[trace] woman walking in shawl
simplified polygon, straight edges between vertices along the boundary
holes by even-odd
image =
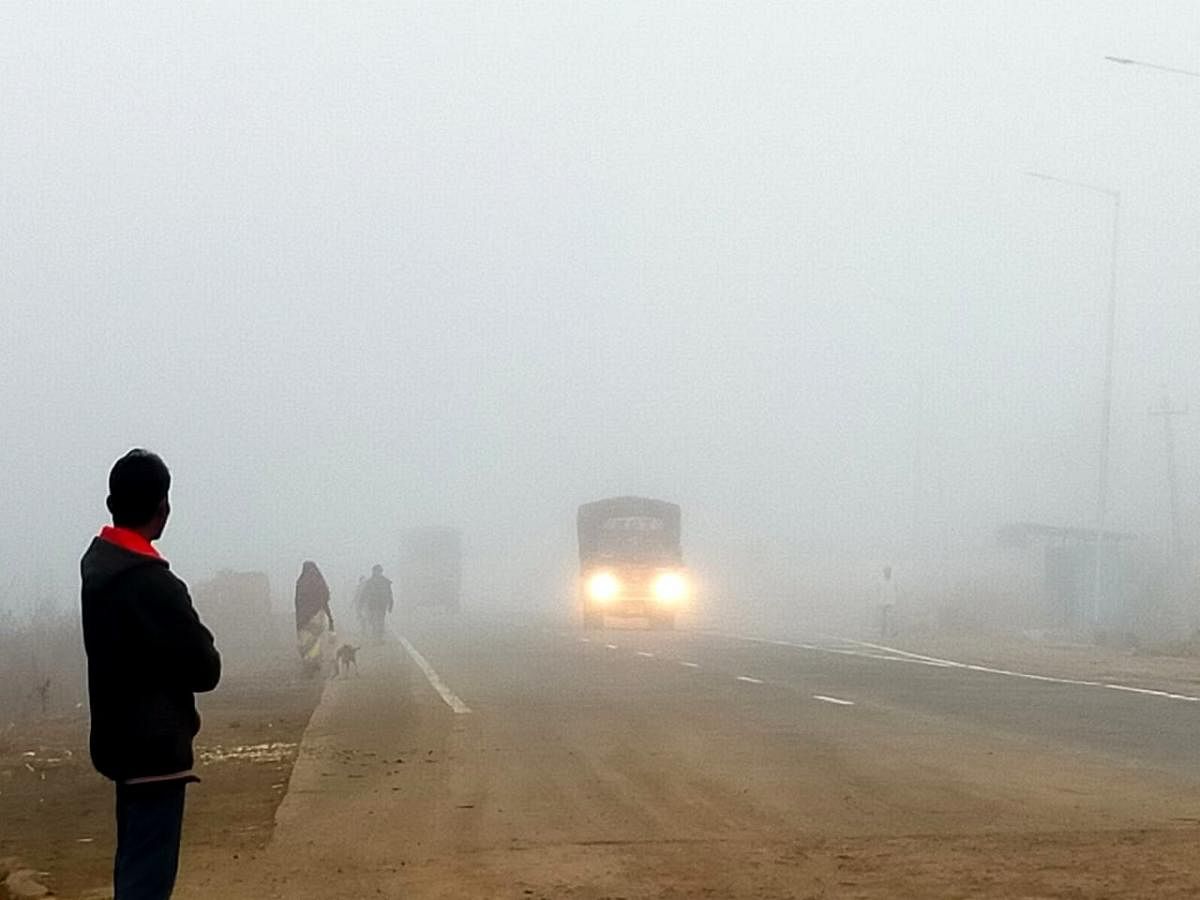
[[[328,646],[333,640],[334,623],[329,604],[330,594],[327,584],[315,562],[305,561],[296,584],[295,597],[295,607],[298,648],[306,674],[313,674],[321,670],[328,654]]]

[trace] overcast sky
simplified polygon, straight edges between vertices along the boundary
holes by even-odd
[[[1200,71],[1200,22],[1194,2],[828,2],[767,4],[0,4],[0,494],[0,588],[21,597],[38,584],[70,596],[80,552],[103,520],[106,470],[131,445],[159,450],[175,473],[175,517],[160,546],[186,579],[227,567],[268,569],[282,590],[309,556],[340,580],[394,556],[398,528],[428,522],[461,524],[478,556],[472,583],[507,597],[547,591],[572,566],[574,506],[611,493],[647,493],[683,504],[690,560],[729,589],[740,565],[789,567],[812,553],[867,560],[911,555],[913,538],[983,543],[1007,519],[1089,524],[1094,512],[1111,203],[1104,197],[1022,176],[1034,168],[1122,191],[1111,522],[1149,532],[1166,524],[1161,431],[1145,412],[1165,387],[1194,413],[1177,421],[1185,513],[1196,524],[1200,450],[1200,79],[1111,64],[1106,53]]]

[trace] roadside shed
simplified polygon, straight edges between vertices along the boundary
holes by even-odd
[[[1016,521],[998,529],[997,537],[1001,546],[1012,550],[1033,550],[1039,554],[1043,571],[1044,600],[1048,626],[1064,628],[1114,628],[1123,626],[1129,621],[1130,571],[1127,546],[1137,538],[1131,533],[1106,530],[1098,533],[1095,529]]]

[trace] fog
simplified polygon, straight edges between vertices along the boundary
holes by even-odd
[[[1035,169],[1122,192],[1109,525],[1158,539],[1168,524],[1161,423],[1146,414],[1165,390],[1196,413],[1175,420],[1185,537],[1195,534],[1200,366],[1199,79],[1105,61],[1107,54],[1195,69],[1200,26],[1192,2],[837,3],[776,4],[81,5],[5,4],[0,13],[6,48],[0,59],[0,389],[1,603],[77,590],[77,558],[104,518],[105,475],[113,460],[133,445],[156,449],[174,470],[173,518],[160,547],[185,579],[227,568],[267,570],[282,594],[306,557],[320,561],[337,592],[376,562],[392,564],[400,528],[433,522],[462,526],[470,553],[468,589],[476,604],[555,604],[571,586],[576,505],[614,493],[658,495],[683,505],[685,550],[714,603],[769,598],[802,604],[814,570],[850,582],[888,560],[912,583],[928,558],[968,572],[1013,519],[1086,526],[1094,523],[1111,207],[1105,197],[1024,176]]]

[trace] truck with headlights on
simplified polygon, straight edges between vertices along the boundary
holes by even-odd
[[[681,514],[679,505],[661,500],[626,496],[595,501],[581,506],[576,514],[580,563],[579,590],[584,628],[601,629],[607,617],[642,618],[653,628],[670,629],[674,627],[677,613],[690,601],[691,589],[681,550]]]

